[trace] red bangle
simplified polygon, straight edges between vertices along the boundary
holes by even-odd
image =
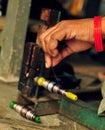
[[[104,50],[102,39],[102,24],[101,26],[102,22],[102,17],[100,16],[95,16],[94,19],[94,39],[95,47],[97,52],[100,52]]]

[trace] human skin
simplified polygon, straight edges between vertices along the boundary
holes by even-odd
[[[48,30],[41,34],[40,38],[40,42],[43,49],[45,53],[45,55],[46,67],[49,68],[49,67],[57,65],[58,63],[66,57],[74,53],[75,53],[79,52],[84,51],[90,48],[94,45],[94,22],[93,18],[88,18],[90,19],[71,20],[65,20],[60,22],[54,26],[48,29]],[[61,50],[63,51],[58,51],[57,47],[59,43],[59,41],[61,41],[64,40],[66,45],[66,47]],[[102,20],[102,38],[105,39],[105,17],[103,17]]]

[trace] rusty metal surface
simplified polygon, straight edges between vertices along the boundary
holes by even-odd
[[[58,113],[59,107],[59,102],[56,100],[51,100],[49,101],[45,101],[41,102],[36,105],[35,104],[35,109],[34,109],[37,114],[40,115],[47,115],[54,114]]]
[[[33,104],[32,107],[32,108],[35,112],[36,113],[39,115],[47,115],[54,114],[58,113],[60,104],[60,97],[59,99],[58,95],[54,94],[51,94],[48,92],[43,93],[46,95],[41,96],[38,98],[32,97],[34,98],[27,97],[27,96],[20,93],[18,95],[17,102],[21,103],[22,104]]]

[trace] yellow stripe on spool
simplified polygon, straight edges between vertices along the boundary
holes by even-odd
[[[39,77],[37,83],[39,86],[42,86],[44,81],[45,81],[45,78],[41,77]]]
[[[66,97],[73,100],[73,101],[77,101],[78,99],[77,95],[74,94],[70,92],[67,92]]]

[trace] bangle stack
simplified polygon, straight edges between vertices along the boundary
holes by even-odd
[[[95,47],[97,52],[100,52],[104,50],[104,48],[102,40],[102,17],[100,16],[95,16],[94,19],[94,39]]]

